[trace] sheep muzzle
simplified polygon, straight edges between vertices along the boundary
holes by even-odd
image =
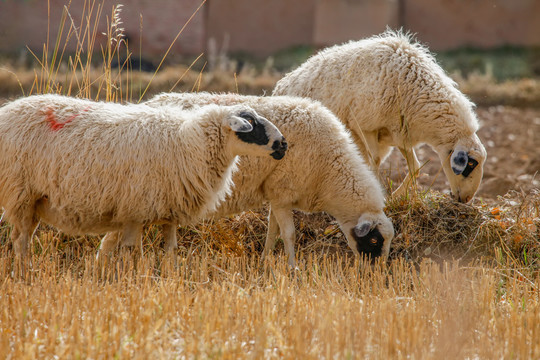
[[[288,148],[288,144],[285,139],[283,137],[281,141],[276,140],[272,145],[272,149],[276,151],[270,154],[274,159],[279,160],[283,158]]]

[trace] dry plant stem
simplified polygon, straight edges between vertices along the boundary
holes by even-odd
[[[400,197],[406,194],[408,189],[416,190],[416,179],[420,168],[420,164],[417,158],[413,147],[410,147],[408,151],[406,148],[398,148],[407,161],[408,171],[406,176],[400,185],[392,194],[392,196]]]
[[[203,53],[201,53],[188,67],[179,78],[175,83],[170,89],[169,92],[172,92],[182,80],[185,76],[191,69],[194,64],[205,54]],[[142,100],[142,96],[141,96],[139,101]]]
[[[165,53],[156,71],[149,78],[138,74],[139,79],[134,79],[134,75],[129,63],[132,54],[126,45],[126,63],[120,64],[121,56],[119,52],[119,45],[126,44],[122,37],[120,5],[113,6],[110,14],[107,18],[107,28],[103,33],[106,37],[106,41],[100,50],[101,68],[96,67],[94,54],[96,47],[98,34],[102,32],[101,26],[105,0],[84,0],[82,13],[72,16],[69,3],[62,9],[62,13],[54,43],[50,40],[50,15],[48,19],[47,35],[41,57],[29,50],[39,66],[34,75],[32,84],[20,84],[21,90],[29,95],[43,93],[59,93],[97,100],[133,102],[132,96],[135,89],[132,84],[136,81],[145,84],[142,88],[138,86],[139,92],[138,101],[142,100],[161,67],[169,52]],[[74,54],[65,59],[65,52],[70,41],[76,41],[76,48]],[[171,48],[192,18],[201,8],[205,2],[204,0],[179,32],[171,44]],[[59,75],[63,63],[67,63],[68,69],[65,74],[65,78],[61,79]],[[112,69],[113,59],[117,59],[120,65],[117,70]],[[200,89],[203,80],[199,77],[195,83]],[[175,87],[190,70],[186,70],[181,77],[173,87]],[[80,23],[76,24],[73,18],[81,18]],[[142,17],[140,21],[141,35],[142,40]],[[171,85],[166,85],[169,90]],[[30,89],[25,91],[26,86]],[[51,9],[49,5],[49,15]]]
[[[198,12],[206,2],[206,0],[203,0],[199,6],[194,12],[191,16],[186,22],[173,40],[163,57],[156,70],[156,71],[153,76],[150,80],[147,86],[143,92],[139,99],[139,103],[140,102],[148,90],[155,76],[163,64],[164,61],[172,48],[172,47],[176,41],[193,18]]]

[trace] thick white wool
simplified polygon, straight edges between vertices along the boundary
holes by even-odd
[[[294,264],[294,226],[292,222],[292,209],[314,212],[325,211],[336,218],[349,241],[351,248],[356,252],[356,244],[351,234],[352,229],[360,223],[368,221],[373,227],[377,226],[384,237],[383,255],[387,257],[393,233],[392,223],[384,214],[384,195],[380,185],[364,161],[343,124],[326,108],[316,101],[286,96],[267,97],[244,96],[233,94],[186,93],[182,94],[161,94],[145,103],[156,108],[179,107],[186,109],[213,104],[225,105],[244,104],[251,107],[258,113],[270,119],[282,132],[289,144],[289,150],[284,159],[278,162],[266,158],[240,157],[239,171],[233,175],[234,186],[233,191],[220,205],[214,215],[221,216],[258,208],[266,201],[271,204],[271,216],[266,251],[270,251],[274,243],[277,230],[272,223],[277,220],[291,264]]]
[[[460,193],[463,199],[472,197],[480,184],[486,152],[476,134],[478,123],[472,104],[457,88],[455,83],[447,76],[426,48],[402,33],[389,30],[381,35],[358,41],[353,41],[324,49],[279,81],[272,95],[287,95],[307,97],[320,101],[337,115],[340,120],[350,129],[357,144],[375,171],[388,155],[392,146],[397,146],[408,159],[413,171],[417,171],[419,164],[412,148],[419,143],[426,143],[433,147],[438,153],[454,194]],[[449,156],[457,147],[464,150],[480,163],[468,179],[452,173]]]
[[[92,101],[54,95],[39,95],[16,100],[0,108],[0,204],[5,210],[6,219],[15,226],[12,235],[16,251],[24,255],[30,237],[40,219],[71,234],[97,234],[122,229],[127,226],[157,223],[185,224],[194,222],[214,210],[220,201],[230,192],[238,151],[244,144],[225,124],[232,115],[246,107],[237,108],[213,106],[187,111],[169,108],[157,108],[144,105],[125,105]],[[274,150],[268,147],[266,154]]]

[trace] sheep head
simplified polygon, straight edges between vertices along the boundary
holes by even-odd
[[[347,222],[340,225],[348,240],[348,244],[355,254],[369,256],[373,259],[380,256],[386,259],[389,253],[391,241],[394,236],[394,230],[391,221],[381,212],[379,213],[366,213],[359,217],[356,222]]]
[[[233,146],[233,152],[237,155],[254,155],[263,156],[268,154],[277,160],[282,159],[286,152],[288,145],[284,137],[274,124],[263,117],[259,115],[252,108],[242,105],[230,106],[230,112],[224,121],[224,126],[234,132],[236,140],[232,142]]]
[[[468,202],[472,199],[478,188],[481,182],[483,174],[483,168],[486,158],[486,150],[477,135],[473,134],[470,138],[461,139],[456,142],[453,147],[442,149],[438,151],[445,174],[450,184],[452,197],[459,202]]]

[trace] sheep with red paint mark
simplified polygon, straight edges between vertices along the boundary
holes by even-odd
[[[111,231],[122,231],[124,242],[134,244],[139,240],[143,225],[152,223],[187,224],[197,221],[216,208],[230,191],[238,155],[251,155],[279,159],[284,156],[287,146],[282,134],[274,125],[247,106],[213,106],[189,111],[176,108],[156,108],[141,104],[126,104],[96,102],[57,95],[37,95],[16,100],[0,108],[0,204],[4,209],[5,218],[13,225],[11,237],[16,255],[26,256],[31,238],[40,220],[71,234],[99,234]]]

